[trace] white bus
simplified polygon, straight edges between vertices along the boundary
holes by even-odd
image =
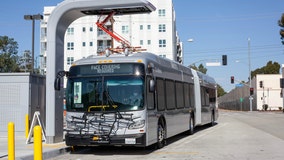
[[[120,146],[134,146],[143,147],[156,144],[158,148],[162,148],[166,143],[166,139],[183,132],[193,133],[195,126],[211,123],[212,125],[217,120],[218,114],[216,99],[216,83],[213,78],[193,70],[180,64],[150,53],[135,53],[127,56],[120,54],[107,56],[93,56],[76,61],[72,66],[68,72],[63,71],[58,73],[55,83],[55,89],[59,90],[62,76],[66,75],[67,79],[66,98],[66,131],[65,140],[67,146],[117,145]]]

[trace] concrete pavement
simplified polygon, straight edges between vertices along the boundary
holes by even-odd
[[[16,160],[33,160],[34,158],[34,144],[32,143],[26,144],[25,132],[16,132],[15,135],[15,156]],[[44,141],[42,144],[43,159],[46,159],[54,157],[60,154],[64,154],[66,152],[70,151],[71,148],[66,146],[64,142],[52,144],[46,144]],[[8,159],[8,133],[6,132],[0,132],[0,159],[2,160]]]

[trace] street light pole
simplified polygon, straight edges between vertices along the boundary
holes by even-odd
[[[249,63],[248,61],[249,65],[249,87],[251,88],[252,87],[251,78],[251,60],[250,56],[251,58],[250,53],[250,38],[248,38],[248,59]],[[251,94],[249,98],[250,104],[250,111],[252,111],[252,98]]]
[[[193,38],[190,38],[186,41],[190,43],[194,42],[194,39]],[[189,65],[187,66],[190,67],[194,64],[196,63],[192,63]],[[184,56],[183,55],[183,57],[184,57]]]
[[[24,19],[27,20],[32,20],[32,58],[31,69],[31,73],[34,73],[34,40],[35,24],[35,20],[39,20],[43,19],[43,16],[39,14],[35,15],[24,15]]]

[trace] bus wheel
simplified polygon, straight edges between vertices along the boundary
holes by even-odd
[[[189,135],[193,135],[194,133],[194,125],[193,116],[192,118],[191,116],[190,120],[189,124],[190,122],[189,127],[190,127],[188,133]]]
[[[215,120],[214,113],[212,111],[211,117],[211,121],[210,125],[213,126],[215,125]]]
[[[163,148],[166,142],[165,141],[165,129],[161,123],[159,123],[158,128],[157,134],[158,132],[157,137],[158,135],[157,139],[158,137],[157,147],[158,149]]]
[[[195,119],[191,116],[189,120],[189,129],[184,133],[187,135],[193,135],[194,133],[194,120],[192,119]]]

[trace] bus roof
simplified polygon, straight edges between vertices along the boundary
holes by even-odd
[[[181,72],[188,77],[193,77],[192,70],[189,68],[179,63],[166,58],[161,57],[155,54],[148,52],[138,52],[136,53],[130,54],[127,56],[123,54],[112,54],[108,57],[104,55],[100,56],[97,56],[93,55],[86,58],[81,59],[74,62],[73,65],[83,65],[94,64],[115,63],[143,63],[147,65],[151,63],[154,65],[156,70],[160,69],[169,73],[174,73]],[[215,86],[216,82],[213,78],[207,75],[197,71],[198,78],[202,80],[203,84],[210,84]],[[163,74],[165,73],[160,73]]]
[[[136,53],[130,54],[127,56],[126,56],[123,54],[113,54],[108,57],[104,55],[100,56],[93,55],[86,58],[81,59],[74,62],[73,65],[82,65],[93,64],[112,63],[128,63],[132,62],[135,63],[139,62],[139,63],[143,62],[143,63],[147,64],[151,62],[157,66],[165,67],[166,68],[172,68],[172,69],[181,71],[184,73],[186,73],[192,75],[191,71],[188,67],[184,66],[181,64],[166,58],[158,56],[158,55],[148,52],[138,52]]]

